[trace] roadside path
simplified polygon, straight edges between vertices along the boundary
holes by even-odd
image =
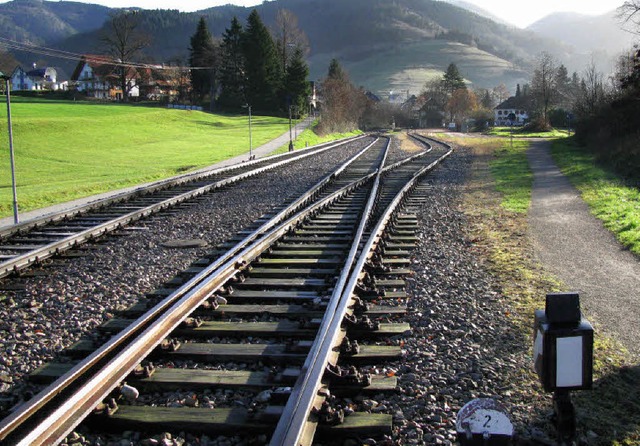
[[[142,184],[130,187],[95,195],[23,213],[19,213],[19,219],[20,223],[39,218],[43,216],[60,212],[64,210],[68,210],[102,199],[135,190],[146,184]],[[257,158],[268,155],[283,146],[289,142],[289,130],[278,137],[261,146],[252,149],[252,154]],[[200,169],[194,172],[203,172],[244,162],[249,159],[248,151],[243,154]],[[293,131],[299,134],[309,126],[311,121],[308,119],[297,123]],[[0,229],[14,225],[13,217],[0,218]],[[20,200],[20,196],[18,194],[18,204]]]
[[[529,163],[534,175],[531,207],[529,211],[529,229],[534,245],[535,255],[545,267],[566,285],[568,290],[579,291],[582,311],[589,320],[597,324],[596,331],[601,331],[620,341],[630,352],[634,361],[640,360],[640,260],[619,244],[611,233],[592,215],[579,193],[559,170],[550,155],[550,143],[546,141],[534,141],[528,152]]]

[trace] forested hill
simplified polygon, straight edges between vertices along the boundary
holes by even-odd
[[[27,42],[39,45],[49,45],[76,34],[95,30],[101,27],[110,14],[111,8],[103,6],[77,2],[47,2],[40,0],[16,0],[0,4],[0,36],[21,42]]]
[[[446,2],[426,0],[278,0],[264,3],[256,7],[266,25],[273,24],[278,9],[288,9],[297,15],[300,26],[309,37],[311,70],[314,77],[322,75],[330,58],[338,57],[353,74],[355,81],[364,85],[373,84],[373,89],[404,89],[415,88],[403,81],[396,85],[386,83],[400,72],[415,85],[423,82],[426,70],[443,70],[451,61],[459,63],[466,78],[487,86],[501,82],[514,82],[525,76],[521,69],[529,67],[533,56],[543,50],[559,48],[549,41],[538,38],[533,33],[506,26]],[[114,9],[74,2],[49,2],[38,0],[15,0],[0,5],[0,36],[54,47],[78,53],[100,53],[99,29]],[[212,33],[218,37],[228,27],[233,16],[237,16],[243,24],[251,9],[227,5],[192,13],[181,13],[175,10],[144,10],[139,12],[145,30],[151,35],[152,46],[147,49],[148,61],[186,60],[190,37],[195,31],[199,17],[204,16]],[[21,54],[17,57],[25,64],[36,62],[64,66],[64,62],[48,61],[39,56]],[[372,73],[384,60],[394,65]]]

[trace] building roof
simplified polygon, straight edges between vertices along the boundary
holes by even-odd
[[[526,109],[528,106],[528,102],[525,97],[521,96],[515,97],[517,96],[512,96],[498,105],[494,108],[495,110],[506,109]]]
[[[96,74],[105,77],[114,73],[116,66],[114,63],[113,59],[107,56],[91,55],[84,55],[77,65],[71,77],[72,80],[78,80],[81,72],[85,65],[89,65]]]

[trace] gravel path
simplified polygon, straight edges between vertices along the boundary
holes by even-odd
[[[638,293],[640,286],[640,264],[638,258],[621,246],[599,220],[591,215],[588,207],[578,192],[561,173],[551,158],[549,142],[539,141],[533,143],[528,153],[529,161],[534,177],[531,208],[529,213],[530,229],[536,255],[541,262],[570,289],[580,292],[582,310],[588,319],[597,324],[596,330],[606,333],[618,340],[627,348],[635,360],[640,359],[640,297]]]

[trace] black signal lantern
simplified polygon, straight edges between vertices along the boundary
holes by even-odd
[[[580,309],[579,295],[575,293],[551,293],[546,296],[545,310],[535,310],[534,343],[534,367],[546,391],[554,391],[554,403],[557,419],[558,434],[566,440],[575,437],[575,414],[569,391],[591,389],[593,369],[593,328],[589,322],[583,318]]]

